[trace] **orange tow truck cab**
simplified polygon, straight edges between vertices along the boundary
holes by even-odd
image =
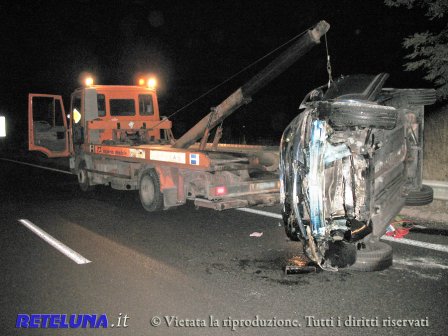
[[[172,139],[171,126],[171,120],[160,120],[157,98],[155,89],[143,86],[119,86],[92,85],[75,90],[71,96],[70,110],[66,112],[64,108],[61,96],[44,94],[29,94],[29,149],[41,151],[49,157],[67,157],[73,155],[80,145],[87,143],[97,144],[117,142],[132,134],[157,142],[163,143],[161,135],[166,139]],[[62,131],[69,131],[66,135],[62,136]]]

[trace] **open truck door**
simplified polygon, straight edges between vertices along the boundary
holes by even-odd
[[[42,94],[29,94],[28,101],[28,142],[30,151],[39,151],[51,158],[60,157],[70,157],[70,149],[67,118],[65,112],[63,104],[62,97],[58,95]]]

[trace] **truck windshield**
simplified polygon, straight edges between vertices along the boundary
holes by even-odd
[[[110,112],[111,116],[134,116],[135,114],[135,104],[134,99],[110,99]]]

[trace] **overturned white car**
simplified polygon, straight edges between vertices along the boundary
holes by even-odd
[[[322,87],[311,91],[300,106],[303,110],[289,125],[282,136],[280,166],[281,196],[286,234],[293,240],[302,241],[307,256],[325,270],[343,267],[367,271],[384,269],[392,264],[392,249],[378,239],[385,233],[389,221],[397,215],[404,205],[423,205],[432,202],[432,189],[422,185],[422,163],[424,106],[435,103],[435,89],[388,89],[382,88],[389,74],[382,73],[377,75],[354,75],[344,77],[331,84],[330,88]]]

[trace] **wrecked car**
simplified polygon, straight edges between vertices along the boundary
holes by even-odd
[[[382,87],[389,75],[382,73],[377,75],[353,75],[344,77],[312,91],[306,96],[300,107],[302,111],[286,128],[281,139],[280,168],[282,213],[287,236],[292,240],[302,242],[307,257],[324,270],[335,270],[339,267],[348,267],[355,270],[370,271],[385,269],[392,264],[392,248],[378,239],[385,233],[387,225],[400,211],[404,205],[423,205],[432,202],[433,194],[431,188],[422,184],[424,106],[435,103],[436,96],[434,89],[394,89]]]

